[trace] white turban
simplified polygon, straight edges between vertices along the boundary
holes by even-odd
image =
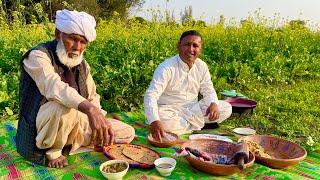
[[[56,28],[62,32],[69,34],[76,34],[84,36],[89,42],[95,40],[96,36],[96,32],[95,28],[96,26],[96,22],[93,16],[90,15],[85,12],[72,11],[66,10],[58,10],[56,13]]]

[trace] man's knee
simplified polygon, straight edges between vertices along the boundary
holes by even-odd
[[[45,110],[47,114],[51,114],[51,117],[52,115],[54,119],[59,119],[60,121],[60,123],[75,124],[78,119],[80,119],[81,113],[81,112],[76,109],[67,107],[57,102],[53,101],[49,101],[43,105],[46,110]]]
[[[127,137],[124,143],[129,143],[134,139],[135,135],[135,131],[133,127],[129,125],[128,126],[126,130],[127,132]]]
[[[219,103],[219,109],[220,115],[218,123],[220,123],[230,117],[232,113],[232,107],[230,103],[222,100]]]
[[[41,106],[37,115],[37,119],[44,117],[55,116],[55,117],[60,116],[64,115],[62,114],[67,114],[71,109],[72,108],[68,108],[61,104],[57,102],[53,101],[49,101],[47,102]]]
[[[115,139],[115,143],[121,143],[125,144],[129,143],[134,139],[135,135],[135,131],[133,127],[128,124],[125,123],[118,120],[110,119],[109,120],[113,128],[114,132]]]
[[[39,136],[39,133],[44,134],[42,133],[48,134],[48,133],[52,134],[56,134],[61,128],[64,129],[69,129],[74,126],[79,118],[77,116],[78,113],[76,109],[69,108],[65,107],[65,106],[53,101],[49,101],[40,107],[39,111],[37,115],[36,123],[38,136]]]
[[[231,104],[225,101],[221,100],[219,100],[219,104],[218,108],[219,110],[219,114],[220,114],[218,119],[214,121],[209,121],[206,117],[205,119],[205,123],[220,123],[222,122],[231,116],[232,112],[232,108]]]
[[[133,140],[135,136],[135,132],[134,128],[128,125],[123,129],[123,131],[122,132],[116,131],[115,132],[115,143],[117,144],[119,143],[124,144],[128,144]]]

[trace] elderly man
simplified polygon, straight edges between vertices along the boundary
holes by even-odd
[[[171,132],[179,135],[203,128],[205,123],[219,123],[226,119],[231,115],[232,109],[231,105],[227,102],[218,100],[207,65],[200,59],[198,57],[202,49],[202,39],[200,34],[194,30],[187,31],[182,34],[178,43],[179,54],[166,60],[159,65],[155,71],[154,75],[149,87],[146,92],[144,99],[145,112],[147,119],[147,123],[151,125],[151,132],[153,137],[158,140],[161,141],[164,136],[165,132]],[[199,92],[204,98],[198,102],[198,97]]]
[[[96,91],[96,87],[90,73],[89,66],[82,56],[87,44],[96,38],[96,33],[95,29],[96,23],[94,18],[90,15],[84,12],[63,10],[56,13],[56,21],[55,40],[40,44],[27,52],[23,57],[21,63],[20,96],[20,107],[19,120],[16,140],[18,152],[27,159],[35,163],[42,164],[46,164],[50,167],[59,168],[66,166],[68,163],[66,157],[70,151],[73,152],[82,146],[95,145],[109,145],[113,143],[129,143],[133,140],[135,132],[132,127],[119,121],[110,119],[106,120],[104,112],[101,108],[100,103],[100,98]]]

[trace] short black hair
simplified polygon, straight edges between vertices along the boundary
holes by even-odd
[[[202,41],[202,36],[201,35],[198,31],[194,30],[189,30],[184,32],[183,32],[180,38],[180,42],[184,37],[191,35],[198,36],[201,38]]]

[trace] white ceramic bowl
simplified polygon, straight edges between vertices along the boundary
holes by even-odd
[[[104,177],[110,180],[121,180],[123,177],[127,172],[129,168],[129,163],[127,161],[121,160],[110,160],[105,162],[100,165],[100,171]],[[126,169],[120,172],[114,173],[107,173],[102,170],[104,166],[112,164],[116,164],[114,163],[125,163],[126,165]]]
[[[154,161],[155,166],[157,170],[160,174],[162,176],[170,176],[172,171],[173,171],[176,165],[176,160],[172,158],[168,157],[162,157],[164,158],[159,158]]]

